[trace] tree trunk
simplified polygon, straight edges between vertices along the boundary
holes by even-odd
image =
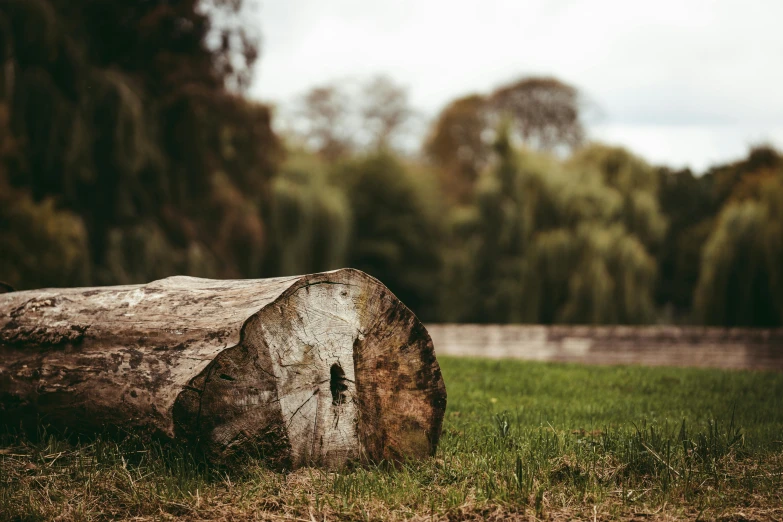
[[[381,283],[358,270],[346,269],[319,274],[275,279],[222,281],[176,276],[143,285],[25,291],[0,295],[0,423],[15,425],[32,421],[81,432],[117,428],[121,430],[147,429],[159,435],[198,447],[213,461],[224,462],[254,452],[272,463],[287,467],[318,465],[334,469],[355,461],[397,460],[433,455],[439,438],[447,396],[430,337],[420,321]]]

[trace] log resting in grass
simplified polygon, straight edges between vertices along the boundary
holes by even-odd
[[[200,448],[212,461],[225,462],[253,453],[279,466],[317,465],[333,469],[354,462],[421,458],[435,453],[446,403],[446,392],[430,337],[421,322],[380,282],[358,270],[347,269],[319,274],[274,279],[222,281],[176,276],[143,285],[25,291],[0,295],[0,422],[16,426],[31,421],[82,432],[117,428],[124,431],[143,429]]]

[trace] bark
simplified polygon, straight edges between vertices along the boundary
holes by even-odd
[[[355,461],[399,460],[433,455],[438,442],[447,396],[430,337],[415,315],[378,281],[357,270],[347,269],[320,274],[274,279],[221,281],[178,276],[143,285],[25,291],[0,295],[0,417],[3,424],[40,423],[81,432],[95,432],[107,429],[144,430],[196,447],[214,461],[225,462],[253,453],[283,467],[317,465],[335,469]]]

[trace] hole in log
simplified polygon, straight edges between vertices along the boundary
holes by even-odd
[[[219,377],[224,380],[230,381],[234,381],[235,379],[232,377],[228,375],[224,374],[220,374],[220,376]]]
[[[345,396],[344,392],[348,389],[345,377],[345,373],[339,364],[333,364],[330,369],[330,388],[333,400],[332,401],[332,405],[339,405],[345,403]]]

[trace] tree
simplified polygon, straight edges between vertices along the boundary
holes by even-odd
[[[655,261],[636,237],[626,232],[622,226],[587,222],[574,230],[560,228],[540,234],[536,239],[528,276],[531,280],[527,294],[532,301],[537,322],[549,323],[602,324],[642,324],[652,322],[655,316],[653,296],[656,271]]]
[[[353,129],[351,128],[348,96],[336,85],[323,85],[312,88],[300,98],[296,112],[296,120],[295,125],[296,131],[303,136],[306,145],[311,149],[316,151],[326,160],[332,162],[342,157],[355,147]]]
[[[480,95],[470,95],[454,101],[441,111],[424,145],[424,150],[426,154],[440,170],[441,185],[446,195],[456,202],[466,202],[470,199],[479,173],[486,165],[492,149],[487,133],[490,128],[490,120],[485,98]]]
[[[457,320],[482,322],[587,323],[645,323],[654,320],[655,261],[643,240],[644,233],[655,240],[663,220],[656,205],[641,205],[654,186],[649,181],[650,169],[641,161],[623,150],[597,146],[571,161],[561,161],[553,156],[512,147],[510,123],[498,131],[493,162],[477,184],[474,212],[461,221],[453,220],[456,226],[452,233],[458,246],[450,248],[446,264],[458,278],[473,281],[470,285],[450,280],[446,287],[460,289],[445,304],[445,313]],[[468,302],[472,305],[455,310],[449,308],[449,302]],[[463,258],[452,254],[459,248],[471,249]]]
[[[387,76],[379,75],[362,82],[342,81],[313,87],[300,97],[294,109],[290,125],[294,135],[300,137],[306,148],[316,152],[329,162],[344,158],[350,153],[361,151],[372,153],[385,150],[390,151],[396,148],[401,134],[412,122],[415,114],[409,103],[407,91]]]
[[[362,88],[361,115],[362,119],[362,127],[370,133],[369,143],[371,148],[377,150],[388,150],[393,149],[396,142],[410,124],[414,114],[408,99],[408,94],[405,88],[395,83],[389,76],[379,75],[369,80]]]
[[[474,94],[457,99],[444,108],[435,121],[423,147],[426,154],[440,170],[443,190],[454,201],[465,204],[471,198],[480,172],[485,168],[490,157],[496,130],[501,125],[509,125],[509,139],[513,142],[520,142],[529,149],[548,153],[574,150],[583,143],[585,133],[580,117],[580,103],[578,89],[553,78],[529,77],[498,88],[491,95]]]
[[[246,84],[257,56],[257,39],[234,23],[246,4],[240,0],[185,1],[107,2],[100,0],[10,0],[0,5],[0,36],[4,61],[2,109],[9,115],[8,128],[16,148],[6,165],[4,190],[23,195],[9,200],[21,203],[29,193],[33,206],[51,200],[52,212],[71,212],[85,231],[92,283],[134,282],[174,272],[225,276],[258,275],[266,246],[263,217],[269,196],[268,181],[278,162],[279,150],[267,107],[245,101],[239,94]],[[77,283],[66,278],[58,283],[65,286]],[[51,213],[29,211],[43,217]]]
[[[743,190],[742,184],[757,185],[751,178],[767,176],[771,173],[777,173],[778,169],[783,167],[783,156],[775,149],[768,145],[760,145],[751,148],[747,157],[741,160],[721,165],[713,166],[705,173],[704,178],[711,185],[713,210],[716,215],[729,200],[740,195]]]
[[[271,211],[269,217],[270,249],[266,262],[266,272],[271,275],[295,275],[336,269],[348,265],[347,261],[352,222],[351,207],[344,191],[329,180],[328,166],[318,158],[304,151],[291,151],[272,182]]]
[[[218,75],[224,78],[224,85],[230,89],[239,92],[244,92],[248,89],[253,78],[255,64],[259,56],[260,36],[246,21],[250,11],[256,7],[255,3],[238,0],[199,0],[197,12],[205,14],[209,20],[209,32],[206,37],[207,48],[211,51],[214,57],[213,62]]]
[[[493,92],[489,99],[493,109],[510,117],[514,123],[514,130],[525,145],[533,149],[545,151],[553,151],[559,148],[570,150],[580,145],[584,138],[584,129],[580,119],[579,96],[576,88],[554,78],[548,77],[528,77],[499,88]]]
[[[495,145],[495,160],[492,170],[479,181],[476,193],[476,200],[478,224],[475,230],[480,238],[479,252],[475,252],[475,278],[478,297],[472,312],[478,322],[518,322],[523,320],[522,301],[523,256],[527,253],[531,232],[527,212],[530,208],[529,193],[523,185],[527,180],[520,173],[522,162],[510,143],[509,128],[505,126],[500,129]]]
[[[443,237],[441,215],[430,172],[418,171],[404,164],[388,153],[379,153],[351,161],[337,167],[333,173],[333,181],[343,188],[350,203],[352,220],[351,227],[352,232],[348,256],[348,265],[368,272],[382,281],[423,320],[435,320],[440,289],[441,259]]]
[[[711,176],[696,176],[689,170],[673,171],[663,168],[659,170],[659,188],[658,199],[661,210],[668,221],[669,225],[658,252],[659,282],[656,297],[657,306],[671,306],[678,320],[691,319],[693,293],[698,282],[702,247],[706,241],[714,225],[715,212],[713,202]]]
[[[57,209],[54,201],[50,197],[37,204],[28,194],[2,186],[0,190],[0,250],[3,254],[0,258],[0,276],[17,289],[61,286],[65,283],[74,284],[86,284],[91,274],[87,255],[86,232],[83,222],[73,213]]]
[[[603,186],[617,192],[622,202],[617,218],[627,231],[638,238],[649,252],[655,253],[663,238],[667,228],[666,220],[659,207],[658,198],[658,184],[659,180],[657,172],[644,161],[621,147],[613,147],[597,144],[592,144],[579,150],[569,159],[567,167],[574,170],[594,169]]]
[[[764,161],[757,162],[759,151],[752,151],[748,159],[722,171],[723,180],[730,178],[732,189],[702,252],[699,279],[694,298],[697,315],[703,323],[718,325],[771,327],[783,325],[783,166],[777,154],[764,153]]]

